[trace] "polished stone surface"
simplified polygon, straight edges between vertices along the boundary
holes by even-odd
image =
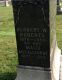
[[[50,38],[49,34],[50,36],[50,32],[49,27],[50,29],[49,20],[49,1],[47,0],[37,0],[39,1],[30,0],[26,1],[28,0],[22,1],[24,0],[20,1],[15,0],[17,1],[12,0],[14,15],[15,27],[16,33],[17,45],[18,51],[19,61],[19,65],[32,66],[44,67],[49,68],[50,66],[50,39],[48,38]]]

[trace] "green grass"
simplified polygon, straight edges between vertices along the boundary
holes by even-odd
[[[16,75],[16,71],[17,59],[17,55],[16,52],[17,54],[16,43],[15,34],[14,25],[13,18],[12,7],[1,7],[0,5],[0,80],[14,80]]]
[[[56,20],[56,28],[57,40],[58,46],[61,50],[62,52],[62,15],[57,15]]]
[[[0,7],[0,31],[4,31],[8,32],[6,31],[10,32],[14,31],[13,22],[13,16],[12,11],[12,7]]]
[[[17,61],[17,54],[16,43],[15,34],[14,25],[13,18],[12,7],[1,7],[0,5],[0,80],[14,80],[16,75],[16,66],[18,62]],[[62,15],[57,15],[56,20],[56,28],[57,38],[58,46],[62,51]]]

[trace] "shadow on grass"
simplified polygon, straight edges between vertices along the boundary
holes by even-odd
[[[0,80],[15,80],[16,76],[16,75],[15,71],[14,73],[8,73],[10,72],[6,73],[0,73]]]

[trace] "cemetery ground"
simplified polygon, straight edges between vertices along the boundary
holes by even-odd
[[[16,66],[18,61],[17,60],[17,53],[16,44],[15,33],[13,20],[12,7],[1,7],[0,5],[0,80],[14,80],[16,75]],[[62,15],[57,15],[56,18],[56,30],[57,38],[58,46],[62,51]]]

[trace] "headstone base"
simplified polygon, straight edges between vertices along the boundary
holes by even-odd
[[[27,67],[23,66],[18,66],[17,69],[17,76],[15,80],[59,80],[59,76],[60,66],[60,57],[61,51],[56,47],[54,55],[55,56],[54,59],[52,67],[52,69],[46,69],[38,67],[31,67],[25,66]]]
[[[37,67],[33,68],[32,67],[30,68],[24,67],[26,68],[22,67],[18,67],[17,74],[17,78],[14,80],[51,80],[51,71],[47,71],[40,68],[35,68]]]

